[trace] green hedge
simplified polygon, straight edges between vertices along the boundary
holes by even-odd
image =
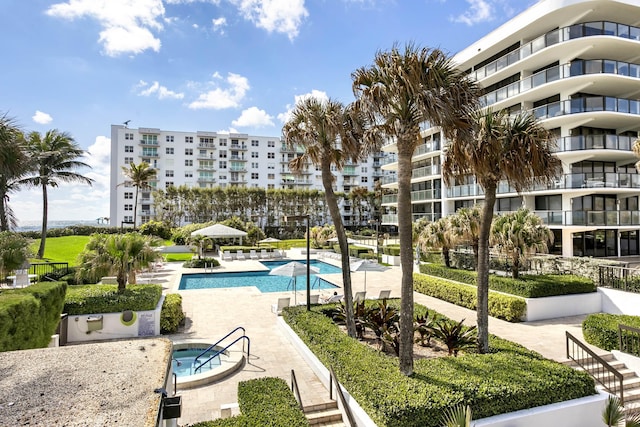
[[[388,245],[382,247],[382,253],[386,255],[396,256],[400,256],[400,246],[398,245]]]
[[[183,322],[185,318],[185,315],[182,309],[182,298],[180,294],[174,293],[166,294],[161,310],[160,322],[161,334],[169,334],[176,333],[179,327]]]
[[[67,287],[65,282],[42,282],[23,289],[8,290],[0,292],[0,351],[6,351],[47,347],[60,320]]]
[[[414,276],[414,290],[421,293],[461,306],[474,310],[477,308],[477,292],[476,288],[465,284],[456,283],[441,279],[417,273]],[[488,303],[489,309],[489,314],[494,317],[506,320],[510,322],[520,322],[526,313],[526,302],[523,298],[498,293],[490,291]]]
[[[191,427],[248,427],[257,426],[280,427],[288,426],[295,427],[309,426],[309,423],[284,379],[278,378],[265,377],[241,382],[238,385],[238,401],[241,415],[232,418],[196,423]]]
[[[498,291],[527,298],[534,298],[563,295],[596,292],[596,287],[591,279],[573,275],[523,275],[518,280],[508,277],[489,275],[489,288]],[[421,273],[469,284],[476,285],[477,272],[473,271],[462,270],[449,268],[440,264],[420,264]]]
[[[86,285],[70,286],[68,289],[64,307],[64,312],[70,315],[77,315],[99,313],[104,313],[121,312],[125,310],[139,311],[154,310],[159,302],[162,293],[162,289],[161,285],[151,284],[128,285],[124,293],[118,293],[117,289],[117,285],[97,285]]]
[[[582,324],[582,328],[584,337],[587,342],[600,348],[608,351],[616,349],[619,350],[618,331],[618,325],[622,324],[633,327],[640,328],[640,316],[622,315],[600,313],[588,315]]]
[[[217,259],[208,257],[206,258],[196,259],[192,259],[188,261],[184,262],[182,266],[185,268],[204,268],[205,266],[209,267],[211,266],[216,267],[220,265],[220,263]]]
[[[585,373],[546,359],[516,344],[490,336],[491,353],[482,355],[469,353],[460,356],[415,360],[413,377],[407,377],[400,373],[397,360],[348,337],[326,316],[321,313],[322,307],[315,307],[308,313],[304,307],[292,307],[284,310],[283,317],[324,365],[333,367],[340,381],[378,426],[404,427],[409,426],[438,426],[446,409],[461,403],[470,405],[475,418],[481,418],[578,398],[595,394],[594,380]],[[419,310],[425,311],[424,307],[416,306],[416,314]]]
[[[362,255],[372,253],[372,249],[365,247],[359,246],[349,245],[349,255],[352,257],[360,258]]]

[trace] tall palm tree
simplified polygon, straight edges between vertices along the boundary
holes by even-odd
[[[504,111],[497,112],[489,111],[484,112],[476,111],[475,116],[476,127],[472,138],[455,138],[449,146],[443,166],[443,178],[447,184],[453,181],[454,177],[462,175],[474,175],[478,184],[483,188],[485,196],[481,219],[479,241],[477,273],[477,299],[478,351],[482,353],[488,352],[488,289],[489,267],[489,240],[498,183],[505,179],[518,193],[536,183],[549,184],[558,172],[560,161],[551,153],[553,135],[541,126],[531,114],[523,112],[511,117]]]
[[[28,153],[32,163],[33,175],[20,181],[29,185],[41,187],[43,196],[43,211],[41,237],[37,257],[42,258],[44,254],[46,238],[48,215],[48,187],[56,188],[60,183],[70,183],[77,182],[91,185],[95,181],[76,172],[80,168],[92,168],[89,165],[79,160],[85,153],[78,145],[70,134],[53,129],[48,131],[43,136],[38,132],[29,133],[26,144]]]
[[[352,108],[332,99],[322,100],[309,96],[296,105],[290,118],[283,128],[283,137],[289,148],[303,147],[304,151],[291,161],[289,166],[294,173],[300,171],[308,161],[320,166],[326,202],[334,225],[342,255],[342,270],[345,299],[347,331],[350,336],[355,337],[356,333],[353,311],[352,291],[347,239],[342,218],[333,186],[335,178],[330,170],[332,166],[342,169],[345,163],[350,160],[356,162],[361,158],[360,139],[364,137],[363,132],[364,121]]]
[[[126,179],[125,183],[129,183],[136,188],[134,202],[134,214],[133,216],[134,228],[137,224],[137,211],[139,191],[141,189],[150,189],[151,187],[149,183],[150,180],[156,177],[157,171],[146,162],[142,162],[138,165],[132,163],[128,166],[122,166],[123,173]]]
[[[14,119],[10,117],[5,113],[0,118],[0,231],[8,231],[17,227],[17,221],[9,204],[9,194],[17,189],[20,181],[28,171],[29,165],[29,159],[26,153],[23,134]]]
[[[490,243],[493,247],[497,246],[499,250],[512,260],[512,278],[518,279],[522,261],[529,255],[539,252],[548,252],[548,242],[553,241],[554,236],[550,229],[544,225],[541,218],[525,208],[522,208],[517,211],[505,214],[498,217],[493,221],[490,239]]]
[[[402,50],[396,45],[389,51],[376,52],[373,65],[361,68],[352,73],[354,93],[357,97],[356,106],[369,115],[376,131],[396,140],[398,155],[398,200],[397,204],[402,272],[399,352],[400,370],[406,375],[413,374],[413,278],[411,181],[413,153],[420,142],[420,125],[426,121],[442,128],[444,134],[451,139],[458,133],[463,134],[469,129],[468,111],[477,104],[477,88],[467,75],[455,69],[451,60],[442,50],[425,48],[409,44]]]
[[[455,215],[451,216],[451,225],[453,233],[458,237],[459,243],[469,245],[472,249],[474,256],[474,267],[477,268],[478,262],[478,250],[480,229],[481,217],[481,207],[476,203],[472,208],[462,208],[457,211]]]

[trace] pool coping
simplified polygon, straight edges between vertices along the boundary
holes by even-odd
[[[178,389],[186,389],[195,388],[213,383],[223,379],[240,369],[244,366],[245,358],[242,350],[238,351],[237,350],[227,349],[222,353],[225,357],[220,357],[220,366],[200,374],[191,375],[188,377],[177,377],[177,383]],[[204,339],[184,339],[182,340],[177,340],[173,342],[173,351],[180,349],[207,348],[212,345]]]

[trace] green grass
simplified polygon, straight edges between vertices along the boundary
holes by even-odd
[[[167,254],[163,254],[163,256],[166,262],[181,262],[188,261],[192,259],[194,254],[192,253],[165,253]]]
[[[47,238],[46,240],[45,251],[43,259],[32,259],[30,263],[55,262],[68,262],[70,267],[77,265],[77,259],[78,255],[84,248],[90,239],[90,236],[63,236],[65,237]],[[36,239],[32,245],[32,251],[36,254],[39,247],[40,239]]]

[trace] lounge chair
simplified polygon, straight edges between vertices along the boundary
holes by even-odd
[[[283,257],[283,256],[278,249],[274,249],[272,255],[272,257],[278,259]]]
[[[230,251],[224,251],[222,255],[222,259],[226,261],[232,261],[233,259],[233,257]]]
[[[344,295],[334,294],[327,298],[324,298],[322,301],[323,305],[325,303],[332,303],[339,302],[342,300],[343,296]]]
[[[269,254],[266,249],[262,249],[260,253],[260,258],[263,259],[268,259],[270,258]]]
[[[271,311],[277,315],[281,315],[282,311],[284,308],[289,306],[290,304],[290,297],[285,297],[287,298],[279,298],[277,304],[272,304]]]
[[[236,259],[239,260],[246,260],[246,258],[243,251],[242,250],[238,250],[237,252]]]
[[[250,259],[259,259],[259,257],[255,250],[250,250]]]
[[[390,296],[390,290],[381,290],[379,295],[378,298],[378,299],[382,300],[384,299],[388,299]]]
[[[353,299],[354,302],[360,302],[364,301],[366,294],[365,290],[360,292],[356,292]]]
[[[318,294],[314,294],[310,295],[310,304],[319,304],[320,295]],[[299,305],[306,305],[306,298],[304,298],[305,299],[297,304]]]

